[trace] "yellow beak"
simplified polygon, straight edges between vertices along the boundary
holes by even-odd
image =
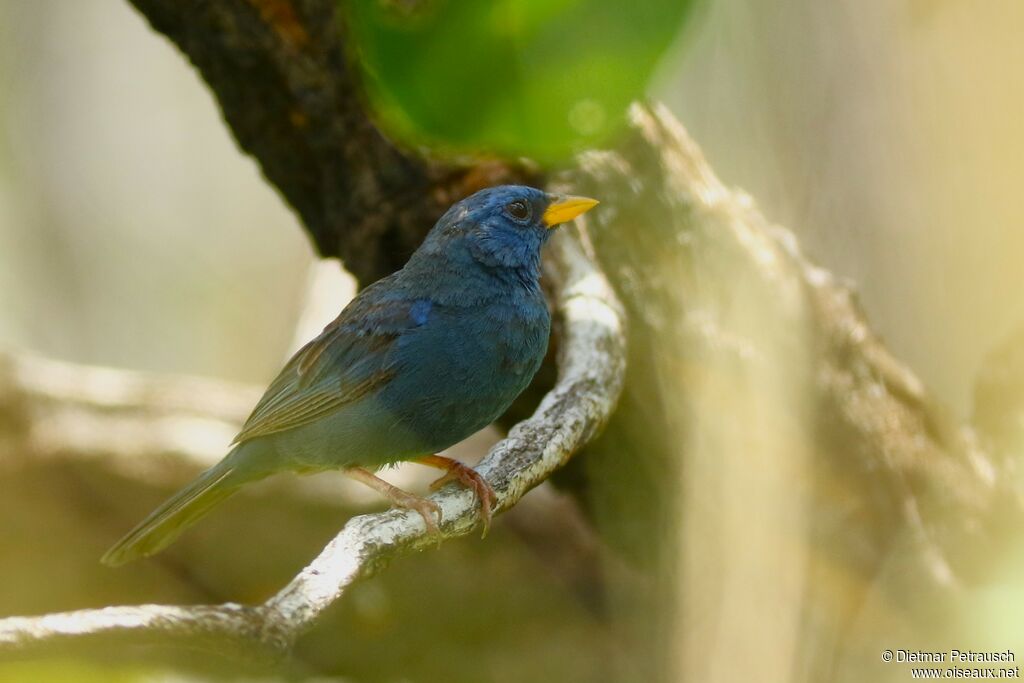
[[[551,200],[542,217],[543,222],[550,229],[560,224],[570,221],[598,204],[598,200],[590,198],[578,196],[550,195]]]

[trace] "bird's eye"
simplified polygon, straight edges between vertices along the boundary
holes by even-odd
[[[518,221],[524,221],[530,218],[531,214],[531,209],[529,204],[522,200],[517,200],[506,205],[505,210],[512,218]]]

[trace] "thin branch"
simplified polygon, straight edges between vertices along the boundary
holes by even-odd
[[[215,637],[229,643],[257,645],[259,651],[283,655],[301,634],[314,625],[326,608],[335,602],[354,581],[374,574],[400,554],[433,546],[440,540],[429,536],[419,514],[395,510],[352,518],[326,548],[284,588],[260,606],[249,607],[236,604],[189,606],[147,605],[86,610],[33,617],[14,617],[0,620],[0,652],[72,638],[110,634],[156,635],[204,640]],[[607,280],[582,250],[573,235],[559,235],[552,243],[557,307],[563,326],[558,380],[531,418],[515,426],[504,440],[495,446],[476,469],[493,485],[497,498],[497,511],[507,510],[585,445],[609,418],[621,390],[625,368],[624,320],[621,308]],[[443,513],[441,528],[443,539],[469,534],[479,520],[478,504],[470,491],[452,484],[433,496]]]

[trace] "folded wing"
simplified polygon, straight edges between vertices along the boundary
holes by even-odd
[[[234,440],[238,443],[308,424],[378,391],[390,381],[398,370],[397,360],[392,352],[396,341],[402,335],[427,322],[431,308],[429,300],[405,298],[381,281],[367,288],[317,337],[297,352],[270,386]]]

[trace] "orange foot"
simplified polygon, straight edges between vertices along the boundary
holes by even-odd
[[[432,501],[413,495],[385,481],[364,468],[352,467],[344,470],[346,475],[372,488],[388,498],[394,506],[418,512],[424,520],[428,533],[438,538],[439,542],[441,536],[438,522],[441,518],[441,508]]]
[[[446,473],[430,485],[431,490],[436,490],[451,481],[457,481],[474,491],[481,505],[481,515],[483,527],[483,536],[486,537],[492,518],[492,513],[496,499],[496,495],[492,487],[480,474],[470,467],[454,459],[438,455],[431,455],[415,460],[421,464],[446,470]]]

